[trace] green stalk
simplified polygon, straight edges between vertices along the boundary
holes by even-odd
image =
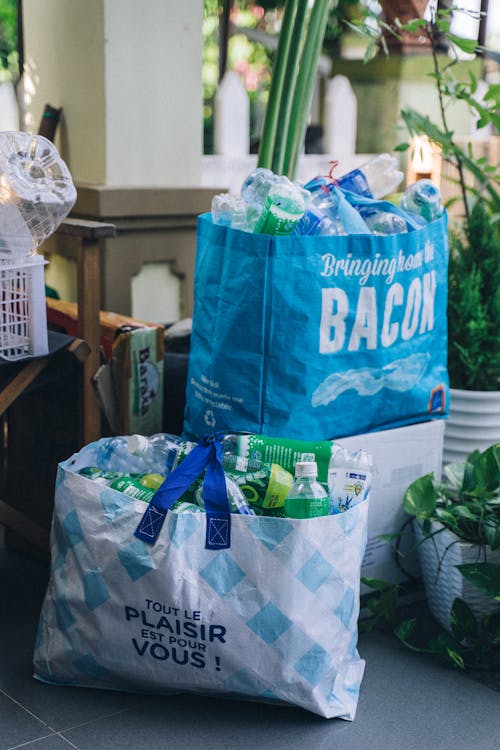
[[[312,10],[301,56],[299,72],[294,92],[288,131],[286,135],[286,146],[283,171],[289,178],[293,179],[296,171],[299,154],[304,140],[313,93],[317,66],[323,43],[330,9],[330,0],[316,0]]]
[[[271,169],[276,174],[283,174],[283,168],[286,144],[286,136],[288,131],[295,83],[304,34],[306,27],[306,19],[308,7],[308,0],[298,0],[298,5],[289,50],[283,84],[282,94],[280,98],[275,141]]]
[[[272,157],[277,130],[278,111],[283,89],[283,84],[296,12],[298,0],[287,0],[284,12],[273,69],[267,107],[263,127],[258,157],[258,167],[271,168]]]

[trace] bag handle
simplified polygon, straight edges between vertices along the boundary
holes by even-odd
[[[206,468],[203,486],[203,494],[206,516],[206,530],[205,549],[224,549],[230,547],[231,516],[222,461],[222,445],[220,436],[206,437],[187,455],[179,466],[168,475],[151,500],[135,532],[135,536],[145,542],[152,545],[156,542],[168,512],[181,496]]]

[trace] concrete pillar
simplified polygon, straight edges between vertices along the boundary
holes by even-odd
[[[45,103],[63,108],[63,118],[56,142],[72,173],[75,183],[89,183],[127,187],[171,187],[200,185],[202,142],[202,85],[201,81],[203,4],[201,0],[70,0],[24,0],[23,5],[27,73],[25,81],[26,130],[36,133]]]

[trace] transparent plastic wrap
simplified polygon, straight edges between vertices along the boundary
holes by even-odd
[[[76,201],[76,191],[69,171],[53,143],[42,136],[14,131],[0,132],[0,259],[9,260],[24,259],[34,254],[43,242],[53,233],[68,214]]]

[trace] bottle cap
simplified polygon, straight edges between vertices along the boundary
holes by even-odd
[[[148,440],[146,436],[135,434],[128,437],[127,442],[127,447],[130,454],[137,455],[141,455],[145,454],[148,448]]]
[[[295,474],[296,478],[301,477],[317,477],[317,463],[314,461],[300,461],[295,464]]]

